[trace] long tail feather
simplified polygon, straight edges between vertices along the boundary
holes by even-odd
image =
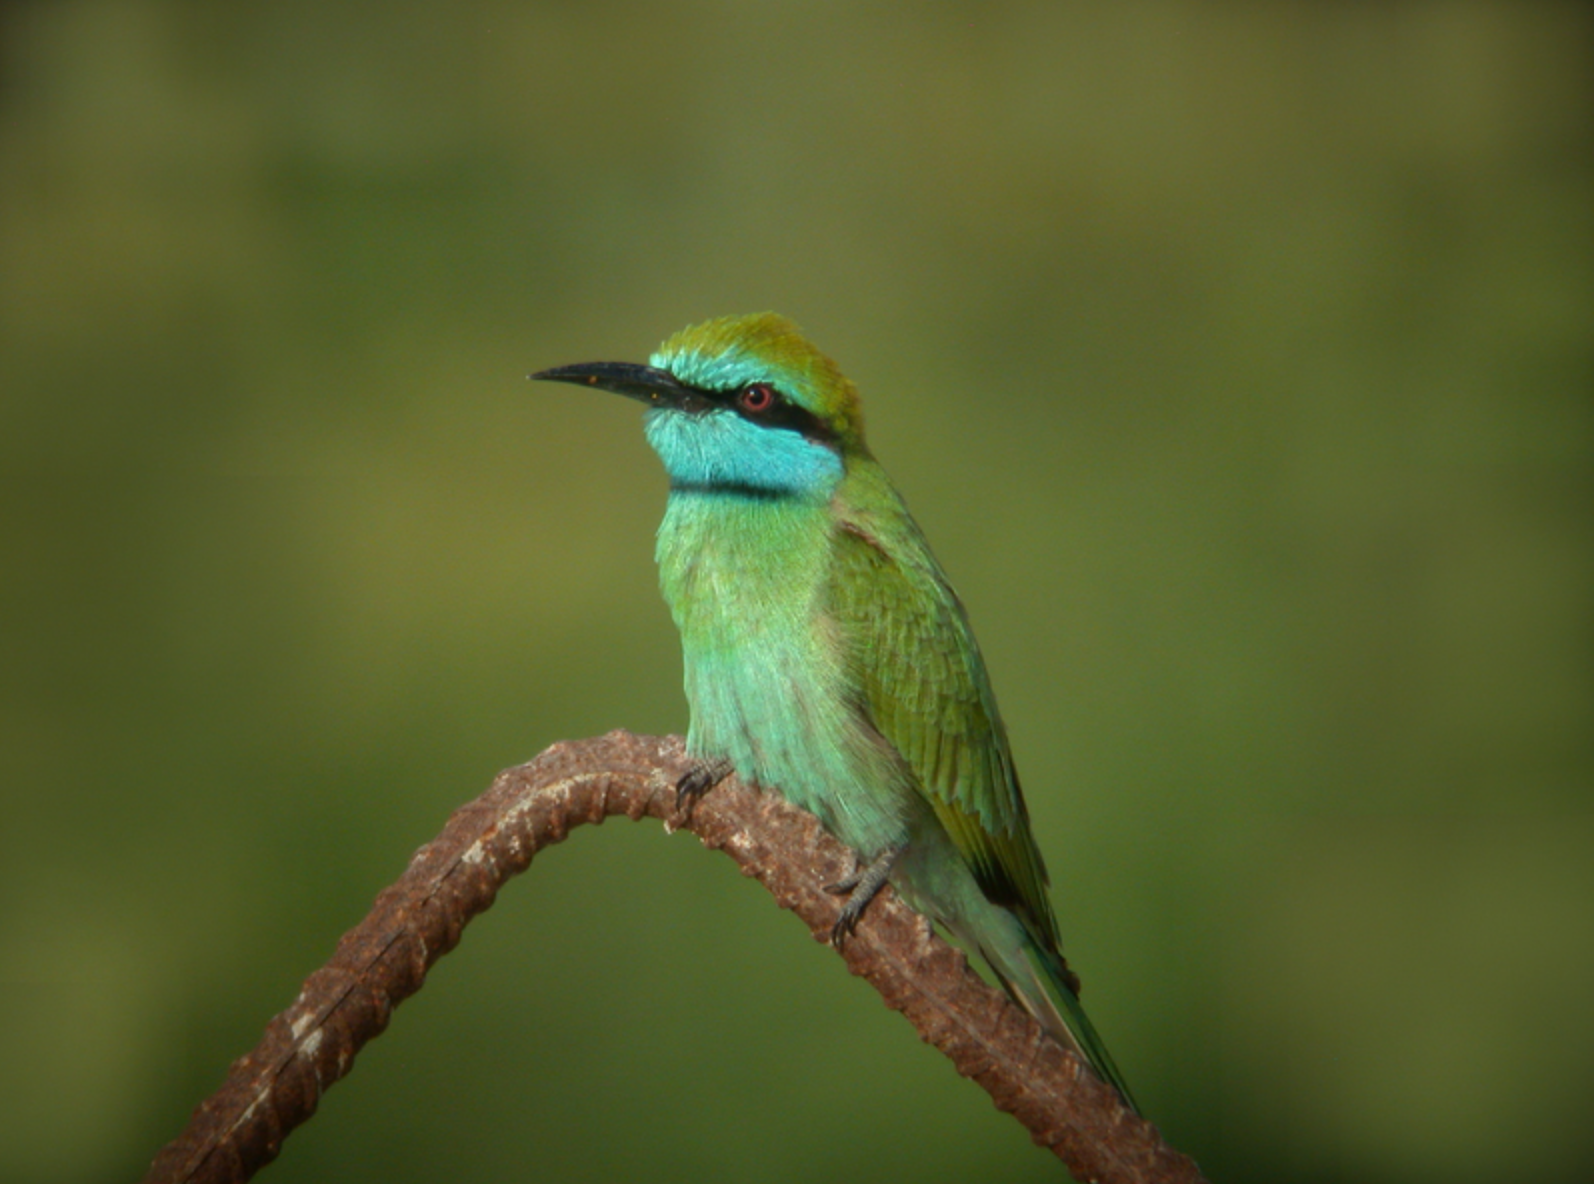
[[[1039,946],[1026,932],[1021,966],[1014,966],[1010,960],[987,957],[1011,994],[1055,1038],[1078,1053],[1104,1081],[1115,1087],[1131,1109],[1140,1112],[1126,1081],[1081,1004],[1073,984],[1076,980],[1058,955]]]

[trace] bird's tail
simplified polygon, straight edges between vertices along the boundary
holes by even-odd
[[[1010,994],[1058,1041],[1076,1052],[1106,1082],[1116,1088],[1130,1108],[1139,1114],[1139,1109],[1121,1072],[1082,1006],[1078,994],[1078,982],[1059,953],[1040,944],[1014,916],[1015,927],[1022,931],[1022,949],[1016,957],[995,957],[992,951],[982,951]]]

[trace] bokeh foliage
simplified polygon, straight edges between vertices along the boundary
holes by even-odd
[[[594,358],[639,359],[668,331],[705,316],[774,307],[799,319],[863,387],[874,440],[972,609],[1009,723],[1085,999],[1153,1117],[1219,1181],[1578,1181],[1594,1175],[1594,801],[1594,466],[1594,22],[1579,4],[1050,3],[237,3],[105,0],[0,7],[0,1176],[28,1184],[132,1178],[450,808],[559,737],[684,728],[677,652],[649,559],[664,486],[629,404],[523,382],[531,368]],[[1055,1179],[1058,1169],[725,862],[648,826],[581,833],[508,891],[269,1171],[284,1180]]]

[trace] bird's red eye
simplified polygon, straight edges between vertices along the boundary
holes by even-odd
[[[777,396],[772,386],[765,383],[756,383],[745,387],[738,396],[738,404],[742,410],[756,414],[766,412],[775,404]]]

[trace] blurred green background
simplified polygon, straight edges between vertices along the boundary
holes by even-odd
[[[641,360],[664,334],[707,315],[775,308],[796,318],[863,388],[874,442],[971,609],[1010,727],[1084,998],[1152,1117],[1218,1181],[1579,1181],[1594,1177],[1594,464],[1594,19],[1588,6],[1520,2],[1396,4],[233,3],[103,0],[0,7],[0,1177],[23,1184],[133,1179],[453,807],[558,738],[685,728],[677,648],[650,562],[665,484],[629,403],[524,381],[534,367],[598,358]],[[1057,1179],[1058,1166],[726,861],[650,824],[582,831],[511,886],[267,1172],[285,1181]]]

